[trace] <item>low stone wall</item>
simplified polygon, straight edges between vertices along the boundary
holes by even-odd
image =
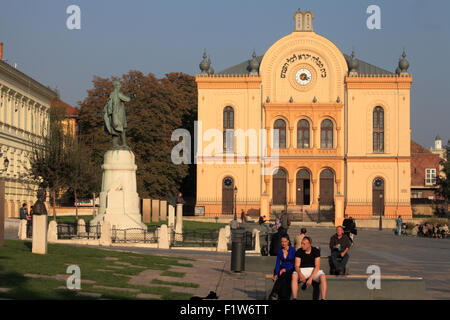
[[[349,275],[345,276],[327,276],[327,299],[330,300],[422,300],[426,299],[426,288],[424,279],[418,277],[396,276],[382,276],[380,289],[369,289],[367,285],[367,280],[370,275]],[[320,288],[318,284],[313,282],[314,285],[306,288],[306,290],[302,290],[302,285],[299,283],[298,299],[303,300],[307,300],[318,299],[320,292]],[[268,298],[273,287],[273,282],[271,274],[267,274],[265,280],[266,300]]]

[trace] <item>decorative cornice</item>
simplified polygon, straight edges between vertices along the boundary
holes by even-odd
[[[345,83],[347,84],[347,88],[352,89],[410,89],[412,81],[412,76],[410,75],[406,76],[402,75],[401,76],[397,75],[381,74],[383,75],[369,75],[362,74],[354,76],[345,76]]]
[[[246,75],[226,75],[218,74],[216,75],[196,75],[196,80],[198,89],[260,89],[262,80],[260,76]]]

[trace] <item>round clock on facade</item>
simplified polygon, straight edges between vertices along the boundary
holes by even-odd
[[[297,83],[303,86],[307,85],[311,82],[312,78],[312,74],[311,73],[308,69],[304,68],[302,68],[298,70],[295,75],[295,79]]]
[[[227,187],[231,187],[233,184],[233,180],[230,178],[225,178],[224,181],[224,185]]]
[[[383,180],[379,178],[377,178],[376,180],[375,178],[374,185],[377,187],[381,187],[383,184]]]

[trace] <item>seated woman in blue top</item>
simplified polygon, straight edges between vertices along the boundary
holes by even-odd
[[[295,248],[291,246],[289,238],[287,234],[286,234],[281,237],[281,247],[278,252],[274,275],[273,280],[275,281],[274,286],[270,295],[270,299],[275,299],[278,297],[279,300],[289,300],[291,293],[290,286],[292,274],[294,270],[295,256],[296,252]]]

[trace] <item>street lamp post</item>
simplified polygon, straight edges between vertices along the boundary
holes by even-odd
[[[1,247],[4,243],[4,226],[6,214],[5,213],[5,181],[4,179],[0,179],[0,245]],[[5,157],[4,162],[4,169],[0,170],[1,173],[7,171],[9,165],[9,161],[7,157]],[[1,152],[0,154],[0,158],[2,156]]]
[[[234,188],[234,220],[238,221],[237,220],[237,211],[236,204],[237,192],[238,190],[236,185]]]
[[[380,205],[379,218],[379,231],[383,230],[382,229],[382,214],[384,210],[383,199],[383,194],[380,193],[379,197],[380,201]]]

